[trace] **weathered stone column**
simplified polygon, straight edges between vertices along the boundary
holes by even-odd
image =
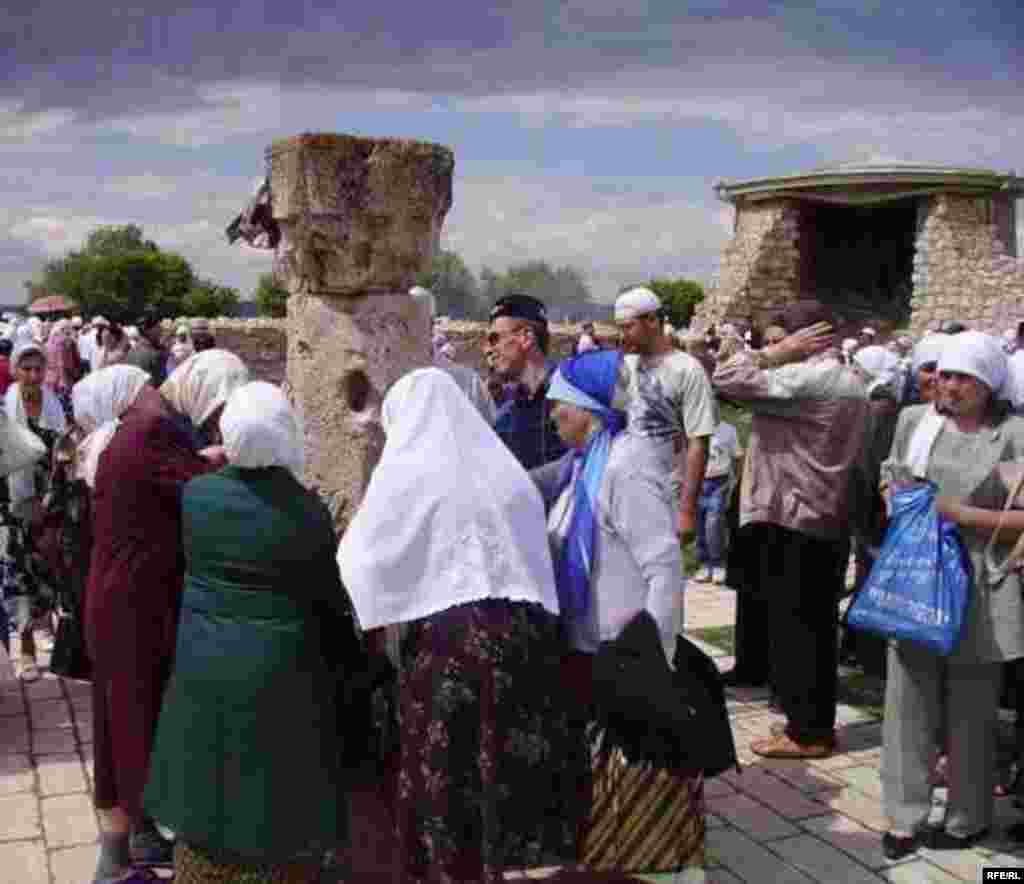
[[[362,496],[383,444],[378,408],[389,386],[411,369],[431,364],[430,319],[407,293],[417,273],[428,266],[438,247],[441,227],[451,203],[454,158],[451,149],[430,143],[329,134],[306,134],[273,142],[267,151],[274,218],[283,232],[275,257],[275,272],[288,289],[287,380],[290,396],[306,427],[306,483],[320,493],[330,508],[339,532],[343,532]]]

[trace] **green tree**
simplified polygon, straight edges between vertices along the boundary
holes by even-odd
[[[142,229],[132,224],[122,227],[101,227],[91,233],[82,249],[45,263],[40,279],[25,284],[31,299],[40,292],[65,295],[75,301],[86,315],[104,314],[107,318],[123,323],[134,321],[141,313],[151,309],[166,317],[185,313],[184,300],[197,284],[190,262],[180,255],[160,250],[153,242],[143,239]]]
[[[512,265],[503,274],[486,267],[481,271],[481,286],[484,303],[489,307],[496,299],[512,291],[533,296],[549,307],[561,307],[561,313],[571,313],[572,305],[591,302],[591,292],[581,272],[572,266],[553,267],[548,261],[536,260]]]
[[[288,293],[285,287],[279,283],[273,273],[263,273],[259,278],[254,298],[261,316],[281,318],[285,317],[287,313],[287,303]]]
[[[183,315],[211,318],[234,315],[240,299],[237,290],[226,286],[221,286],[209,280],[198,280],[182,301]]]
[[[454,318],[478,318],[481,312],[481,306],[477,280],[459,255],[453,251],[442,250],[435,257],[429,269],[418,275],[416,284],[430,289],[436,299],[438,315],[445,315]]]
[[[648,281],[645,285],[657,294],[662,302],[667,321],[678,329],[688,325],[697,305],[703,301],[705,294],[703,287],[699,282],[683,278],[673,279],[658,278]]]

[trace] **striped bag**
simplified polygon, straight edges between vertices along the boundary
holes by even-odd
[[[583,839],[581,860],[590,869],[643,873],[677,872],[686,867],[702,867],[704,863],[706,824],[703,796],[703,776],[660,768],[646,762],[630,763],[619,748],[605,748],[597,751],[594,757],[591,813]]]

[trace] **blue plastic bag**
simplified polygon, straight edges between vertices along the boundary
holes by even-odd
[[[938,514],[935,503],[937,489],[933,482],[923,482],[892,494],[892,516],[878,557],[867,579],[848,609],[846,621],[849,626],[890,638],[918,643],[946,657],[955,650],[963,630],[972,579],[971,564],[956,526]]]

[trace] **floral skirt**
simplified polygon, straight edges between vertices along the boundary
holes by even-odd
[[[579,825],[589,808],[579,800],[578,772],[565,762],[573,753],[574,732],[567,714],[568,699],[559,686],[563,646],[555,617],[538,605],[504,600],[488,600],[460,605],[413,623],[403,643],[400,687],[401,747],[397,813],[404,882],[501,882],[504,870],[575,863]]]
[[[273,864],[244,862],[219,851],[211,851],[179,841],[174,846],[174,884],[318,884],[321,880],[321,864],[310,862],[277,863]]]

